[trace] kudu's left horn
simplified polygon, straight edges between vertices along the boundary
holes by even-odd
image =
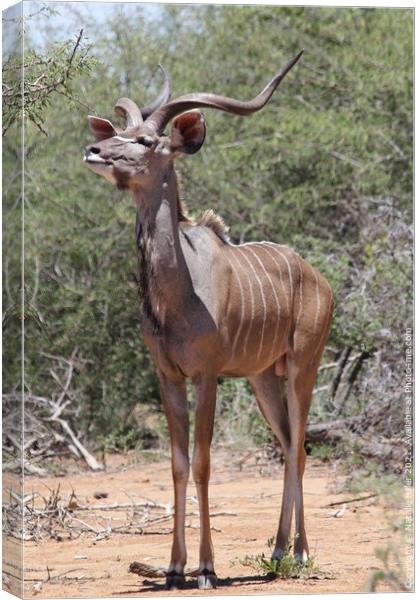
[[[153,103],[145,107],[141,107],[141,113],[144,120],[145,120],[154,112],[163,105],[167,103],[170,99],[172,91],[171,81],[169,76],[161,64],[158,65],[162,72],[164,76],[164,82],[160,93]]]
[[[163,86],[157,98],[149,105],[145,107],[139,108],[135,102],[128,98],[123,97],[118,100],[115,106],[115,111],[118,116],[121,116],[126,119],[126,128],[134,127],[139,125],[154,112],[169,101],[172,91],[171,82],[169,76],[162,65],[158,64],[164,76],[164,81]]]

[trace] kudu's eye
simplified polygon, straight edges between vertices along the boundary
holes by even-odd
[[[141,136],[137,138],[137,141],[138,143],[147,147],[152,147],[154,142],[153,138],[144,136]]]

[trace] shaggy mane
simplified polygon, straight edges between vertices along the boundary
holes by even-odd
[[[177,214],[178,222],[188,223],[192,225],[197,225],[207,227],[213,231],[223,243],[230,244],[230,239],[228,233],[228,228],[221,217],[215,213],[213,209],[208,209],[196,220],[190,217],[186,206],[180,197],[177,186]],[[178,183],[179,176],[176,172],[176,180]]]
[[[215,213],[212,209],[207,209],[203,214],[197,221],[197,225],[205,226],[209,228],[226,244],[230,243],[230,239],[228,235],[228,228],[221,217]]]
[[[208,209],[196,220],[191,218],[188,214],[185,204],[178,198],[177,206],[178,218],[178,222],[188,223],[192,225],[208,227],[210,229],[217,235],[222,242],[227,244],[231,243],[228,233],[228,228],[222,218],[215,213],[213,209]]]

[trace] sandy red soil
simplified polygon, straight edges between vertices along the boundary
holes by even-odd
[[[307,530],[310,546],[318,566],[333,578],[301,580],[268,580],[250,567],[242,566],[237,560],[267,551],[267,540],[275,534],[280,509],[283,472],[281,468],[260,468],[252,456],[239,468],[236,455],[218,451],[214,456],[210,489],[211,511],[220,514],[212,518],[216,570],[219,578],[219,588],[210,594],[258,595],[262,594],[354,592],[365,591],[370,574],[381,565],[375,555],[375,548],[386,546],[393,537],[385,509],[375,498],[361,502],[355,502],[333,507],[327,505],[354,497],[344,490],[343,479],[331,465],[308,459],[304,485]],[[154,534],[126,535],[112,533],[109,538],[94,542],[94,534],[85,533],[75,540],[31,542],[25,543],[25,596],[62,598],[114,596],[201,595],[193,578],[187,582],[187,589],[181,592],[164,592],[162,579],[146,579],[127,572],[131,561],[140,561],[155,566],[166,566],[169,557],[171,540],[171,521],[166,521]],[[73,490],[79,501],[93,506],[146,499],[168,504],[172,503],[172,486],[169,461],[128,464],[126,459],[113,459],[105,472],[68,474],[62,477],[26,478],[25,493],[36,492],[48,496],[48,487],[55,490],[60,483],[60,495],[65,498]],[[188,568],[196,567],[198,563],[198,515],[187,516]],[[197,512],[194,485],[190,483],[188,490],[187,512]],[[107,491],[107,499],[95,500],[94,493],[99,490]]]

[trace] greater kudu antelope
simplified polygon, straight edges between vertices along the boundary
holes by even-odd
[[[194,382],[197,397],[192,472],[196,485],[200,511],[199,588],[216,587],[209,516],[208,489],[210,470],[210,445],[212,437],[218,376],[248,377],[262,412],[281,444],[285,459],[284,491],[279,525],[273,557],[280,559],[288,544],[294,506],[296,523],[295,552],[303,561],[308,556],[308,546],[304,523],[302,480],[305,464],[304,431],[318,368],[332,319],[333,299],[329,285],[317,271],[290,248],[269,242],[260,242],[235,245],[229,241],[222,220],[209,210],[196,223],[187,216],[179,199],[174,161],[180,154],[192,154],[199,150],[205,139],[204,117],[196,108],[213,108],[244,116],[259,110],[266,104],[281,81],[301,56],[301,51],[268,84],[255,99],[245,102],[206,93],[189,94],[169,101],[170,86],[167,77],[163,92],[152,108],[142,109],[125,97],[117,101],[116,112],[126,118],[126,129],[120,130],[107,120],[90,116],[89,123],[97,142],[87,147],[84,160],[93,171],[105,177],[120,188],[132,191],[137,209],[136,229],[142,310],[142,329],[146,343],[153,355],[160,379],[161,393],[170,431],[175,502],[173,546],[166,584],[169,589],[181,588],[187,556],[184,533],[186,490],[189,475],[188,424],[186,377]],[[170,135],[164,135],[165,126],[172,120]]]

